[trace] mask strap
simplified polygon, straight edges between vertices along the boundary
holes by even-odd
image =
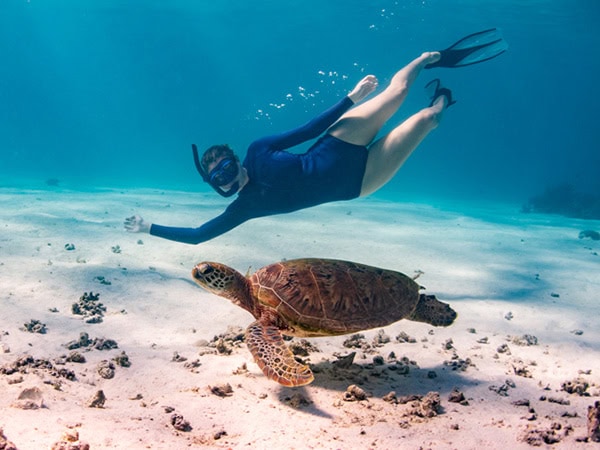
[[[198,150],[196,144],[192,144],[192,148],[194,160],[195,165],[197,170],[202,177],[203,181],[208,182],[209,182],[209,179],[207,174],[202,167],[199,157]]]

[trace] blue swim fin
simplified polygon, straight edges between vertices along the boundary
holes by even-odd
[[[437,78],[430,81],[425,87],[426,91],[431,99],[429,106],[433,106],[434,104],[440,96],[445,96],[447,99],[446,108],[456,103],[456,102],[453,98],[451,90],[442,86],[440,79]]]
[[[426,65],[425,68],[428,69],[439,67],[453,68],[462,67],[487,61],[496,57],[503,53],[508,49],[508,45],[497,28],[490,29],[471,34],[461,39],[451,46],[444,50],[440,50],[441,56],[440,61]]]

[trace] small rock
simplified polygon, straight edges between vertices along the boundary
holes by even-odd
[[[459,403],[464,406],[466,406],[469,404],[464,395],[458,388],[454,388],[450,394],[449,393],[448,401],[454,403]]]
[[[441,405],[440,396],[438,392],[430,392],[420,399],[415,401],[410,404],[411,408],[409,410],[407,414],[417,416],[417,417],[428,418],[434,417],[441,413],[442,408]]]
[[[569,400],[557,397],[547,397],[543,396],[539,399],[542,400],[547,400],[548,402],[566,406],[570,405],[570,401]]]
[[[241,375],[246,374],[249,372],[246,363],[243,363],[242,365],[233,371],[233,374],[236,375]]]
[[[217,432],[213,435],[214,440],[218,440],[225,436],[227,436],[227,432],[225,430],[221,430]]]
[[[521,440],[532,446],[539,447],[545,444],[551,445],[560,442],[560,437],[553,428],[549,429],[539,429],[531,427],[528,427],[525,432],[521,437]]]
[[[187,361],[188,358],[182,356],[176,351],[175,351],[171,360],[173,362],[183,362]]]
[[[496,349],[497,353],[510,355],[511,353],[509,348],[507,344],[502,344]]]
[[[450,338],[446,340],[442,345],[443,350],[450,350],[454,349],[453,342],[454,341]]]
[[[401,332],[400,334],[395,337],[396,341],[402,343],[415,343],[417,342],[415,338],[410,336],[405,332]]]
[[[455,358],[455,359],[444,361],[443,365],[450,367],[454,371],[466,371],[470,367],[475,367],[475,365],[470,358],[463,359],[459,358]]]
[[[577,378],[571,381],[566,381],[561,384],[563,390],[570,394],[576,394],[582,396],[589,396],[589,393],[586,392],[589,386],[588,382],[581,378]]]
[[[596,231],[592,230],[584,230],[579,233],[579,239],[581,239],[588,238],[592,240],[600,240],[600,233]]]
[[[519,361],[518,361],[514,363],[513,362],[512,366],[514,374],[525,378],[532,378],[531,372],[530,372],[528,366],[523,363]]]
[[[334,365],[339,368],[343,369],[347,369],[351,367],[353,363],[354,359],[356,355],[356,352],[351,352],[350,354],[343,356],[337,356],[338,359],[332,363]]]
[[[80,363],[85,363],[86,361],[85,357],[80,353],[76,351],[72,351],[67,357],[66,360],[67,362]]]
[[[126,351],[122,351],[120,355],[116,356],[113,360],[118,366],[127,368],[131,366],[131,363],[128,356],[125,352]]]
[[[47,333],[46,324],[42,323],[38,320],[34,319],[31,319],[29,323],[24,324],[23,331],[26,331],[32,333],[36,333],[43,334]]]
[[[383,400],[390,403],[397,403],[398,399],[395,391],[390,391],[389,393],[382,397]]]
[[[301,339],[300,341],[293,340],[289,345],[290,349],[295,356],[306,357],[312,352],[319,352],[320,350],[314,345],[305,339]]]
[[[380,347],[390,342],[391,340],[389,336],[383,331],[385,330],[379,330],[376,335],[373,339],[372,345],[375,347]]]
[[[220,397],[228,397],[232,395],[233,394],[233,390],[230,384],[226,382],[226,384],[217,385],[213,387],[209,386],[211,393]]]
[[[594,405],[588,407],[587,418],[587,424],[588,438],[593,442],[600,442],[600,401],[596,401]]]
[[[76,315],[81,315],[87,323],[98,323],[102,322],[102,318],[107,309],[99,300],[100,294],[93,294],[93,292],[88,293],[86,291],[80,298],[78,303],[72,304],[72,313]]]
[[[385,364],[384,358],[382,356],[378,355],[377,355],[373,357],[373,364],[377,366],[381,366]]]
[[[494,386],[496,385],[489,386],[489,390],[490,390],[497,393],[498,395],[503,396],[508,396],[509,394],[509,389],[517,386],[510,380],[506,380],[505,383],[499,386]]]
[[[352,335],[343,342],[343,346],[347,348],[359,348],[367,347],[368,345],[363,334],[355,334],[353,335]]]
[[[93,346],[95,349],[103,351],[104,350],[109,350],[115,349],[119,348],[117,342],[112,339],[96,338],[95,338],[93,342]]]
[[[191,427],[189,422],[183,418],[183,416],[175,413],[171,417],[171,423],[174,428],[179,431],[188,432],[192,430],[192,427]]]
[[[511,403],[515,406],[522,406],[529,407],[530,405],[530,401],[527,399],[521,399],[519,400],[514,401]]]
[[[69,430],[65,432],[64,432],[61,438],[62,441],[67,442],[75,442],[79,440],[79,434],[77,430]]]
[[[85,442],[80,441],[74,442],[70,442],[60,441],[52,444],[51,450],[89,450],[90,448],[89,444]]]
[[[184,367],[194,373],[197,373],[197,369],[202,365],[199,359],[195,359],[195,360],[184,362]]]
[[[106,396],[102,390],[98,390],[94,395],[88,402],[87,406],[93,408],[103,408],[106,400]]]
[[[112,282],[107,279],[103,276],[97,276],[93,279],[103,285],[112,285]]]
[[[356,385],[350,385],[345,392],[343,398],[344,401],[361,401],[367,399],[367,395],[365,391],[361,388]]]
[[[2,428],[0,428],[0,449],[5,450],[17,450],[17,448],[13,442],[9,441],[7,437],[5,436]]]
[[[538,340],[536,336],[528,334],[525,334],[521,336],[514,336],[511,338],[511,342],[519,346],[529,346],[538,345]]]
[[[97,371],[100,376],[105,379],[111,379],[114,377],[115,373],[115,367],[113,363],[109,361],[105,360],[104,360],[99,363],[97,367]]]
[[[44,406],[42,392],[38,387],[33,387],[24,389],[19,395],[16,402],[12,406],[16,408],[27,410],[33,410],[45,407]]]
[[[397,374],[402,375],[408,375],[410,371],[410,366],[401,361],[396,361],[396,365],[392,365],[388,367],[390,368],[388,369],[396,371]]]

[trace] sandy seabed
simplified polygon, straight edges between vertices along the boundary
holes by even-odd
[[[600,230],[600,222],[521,213],[515,205],[476,206],[403,204],[368,199],[327,205],[292,214],[254,220],[212,241],[194,247],[123,231],[122,220],[133,213],[165,225],[195,226],[219,212],[225,205],[212,196],[175,191],[123,190],[84,192],[57,190],[30,190],[0,189],[0,430],[0,448],[37,449],[63,448],[174,449],[195,447],[277,449],[524,449],[529,448],[588,449],[599,445],[588,441],[588,409],[600,400],[600,241],[578,238],[581,230]],[[458,312],[458,319],[447,329],[406,321],[353,336],[294,340],[300,358],[309,362],[315,373],[315,382],[303,388],[284,388],[262,376],[239,334],[253,319],[248,313],[225,300],[205,292],[193,283],[189,272],[199,260],[220,261],[245,272],[286,258],[321,257],[351,260],[420,276],[418,282]],[[353,363],[346,357],[355,351]]]

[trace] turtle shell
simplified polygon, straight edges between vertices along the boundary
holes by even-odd
[[[266,266],[260,269],[249,278],[252,296],[264,307],[275,310],[277,314],[289,328],[284,333],[299,336],[316,336],[345,334],[390,324],[410,315],[419,301],[419,285],[410,278],[402,273],[352,262],[323,259],[299,259],[285,261]]]

